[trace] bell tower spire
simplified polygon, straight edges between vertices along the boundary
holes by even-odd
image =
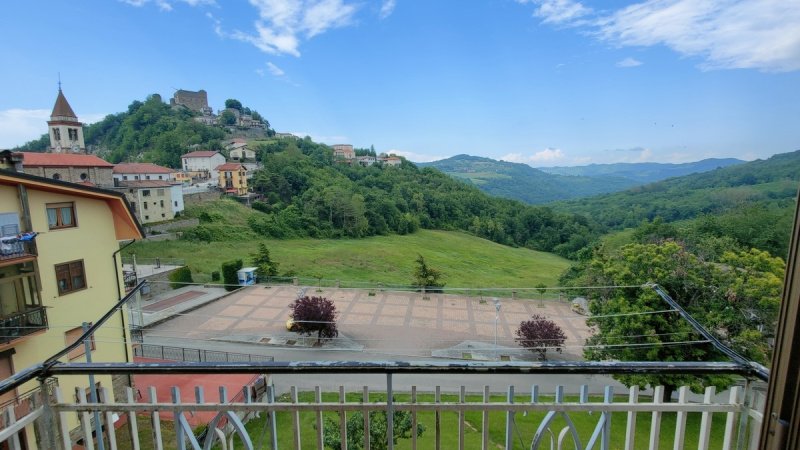
[[[83,124],[78,121],[77,117],[65,97],[62,90],[60,76],[59,72],[58,81],[58,92],[56,101],[48,123],[50,142],[50,147],[49,152],[54,153],[68,153],[85,154],[86,152],[83,134]]]

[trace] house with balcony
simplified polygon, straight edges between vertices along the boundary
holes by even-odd
[[[0,378],[13,377],[18,371],[51,358],[82,335],[84,324],[98,320],[115,305],[125,292],[121,262],[117,256],[120,241],[142,239],[143,231],[122,194],[103,189],[15,172],[8,163],[10,152],[2,152],[0,164],[0,280]],[[95,361],[122,362],[131,360],[131,350],[126,313],[118,311],[108,317],[108,327],[95,333],[88,345],[78,347],[55,358],[59,362],[86,362],[89,356]],[[31,380],[1,394],[0,403],[16,412],[29,411],[36,407],[25,394],[41,385]],[[23,423],[10,448],[37,448],[33,424]],[[51,382],[68,392],[67,397],[74,399],[77,388],[83,389],[87,378],[66,375],[53,378]],[[95,380],[99,385],[120,393],[131,383],[128,375],[98,375]],[[64,421],[67,438],[78,429],[78,417],[73,415]]]
[[[194,151],[181,156],[183,171],[194,180],[217,182],[219,175],[216,169],[219,165],[225,164],[225,157],[220,153],[216,151]]]
[[[227,194],[241,196],[247,195],[248,191],[247,176],[247,170],[244,165],[237,163],[227,163],[216,167],[216,170],[219,174],[218,187]]]

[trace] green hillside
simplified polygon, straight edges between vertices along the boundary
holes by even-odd
[[[553,201],[584,197],[622,190],[640,183],[619,177],[605,177],[601,179],[583,176],[570,176],[551,174],[524,164],[514,163],[467,155],[458,155],[453,157],[435,162],[417,164],[422,167],[432,167],[454,177],[468,181],[490,195],[522,201],[531,204],[541,204]]]
[[[681,229],[686,232],[677,235],[684,238],[686,233],[696,232],[734,239],[740,246],[760,248],[780,257],[785,257],[800,178],[800,151],[776,155],[770,158],[668,180],[633,188],[623,192],[551,204],[554,209],[588,216],[610,229],[615,230],[639,226],[642,222],[660,218],[667,222],[684,221]]]
[[[733,158],[708,158],[700,161],[676,164],[664,163],[625,163],[603,164],[592,164],[584,166],[556,167],[543,167],[538,170],[551,174],[577,176],[597,178],[622,178],[634,181],[638,184],[644,184],[687,175],[695,173],[701,173],[746,162]]]
[[[279,273],[311,278],[320,277],[331,280],[409,285],[416,255],[422,254],[430,265],[443,271],[447,287],[531,287],[541,283],[552,286],[556,284],[559,275],[571,265],[569,261],[552,254],[501,245],[460,232],[423,230],[407,235],[378,236],[361,239],[261,239],[249,229],[247,224],[250,217],[265,215],[230,201],[218,201],[190,211],[190,215],[203,211],[217,217],[212,225],[223,237],[208,246],[185,240],[142,243],[137,243],[125,249],[128,254],[135,253],[140,260],[158,257],[162,259],[184,259],[193,271],[195,281],[209,281],[211,272],[219,269],[221,262],[242,257],[246,265],[260,242],[266,243],[271,252],[272,259],[280,263]]]

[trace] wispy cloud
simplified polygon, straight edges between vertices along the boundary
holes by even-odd
[[[639,66],[643,64],[642,62],[636,59],[631,57],[628,57],[616,63],[616,66],[622,68],[628,68],[635,67]]]
[[[755,69],[767,72],[782,72],[800,70],[800,0],[645,0],[613,11],[595,12],[575,0],[517,0],[521,3],[536,4],[535,16],[543,18],[545,23],[580,27],[596,39],[621,47],[639,47],[664,46],[683,56],[702,58],[701,69]]]
[[[0,149],[12,148],[31,140],[37,139],[48,131],[47,125],[47,121],[50,117],[51,110],[47,109],[9,109],[5,110],[0,110]],[[106,114],[77,114],[81,121],[87,123],[93,123],[100,120],[106,116]]]
[[[380,19],[385,19],[389,17],[393,12],[396,6],[396,0],[384,0],[382,4],[380,9],[379,14]]]
[[[214,5],[216,4],[215,0],[119,0],[131,6],[140,7],[144,6],[150,3],[152,3],[157,6],[160,10],[169,12],[173,10],[175,4],[180,3],[184,3],[190,6],[209,5]]]
[[[267,62],[266,65],[268,69],[271,74],[277,77],[285,76],[285,72],[280,68],[271,62]]]
[[[579,2],[574,0],[516,0],[520,3],[525,4],[532,4],[536,6],[534,13],[534,17],[541,18],[543,23],[560,24],[570,24],[574,21],[590,14],[593,11]]]
[[[330,29],[352,25],[357,8],[354,4],[349,4],[342,0],[250,0],[251,5],[257,9],[259,17],[254,23],[255,33],[237,30],[230,33],[225,33],[220,29],[219,34],[224,34],[228,37],[252,44],[263,52],[273,54],[287,54],[300,57],[299,47],[302,40],[307,40],[321,34]]]

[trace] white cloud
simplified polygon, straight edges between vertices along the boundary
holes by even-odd
[[[352,24],[357,7],[342,0],[249,0],[258,11],[259,16],[254,25],[256,34],[244,32],[237,30],[227,35],[231,38],[250,43],[262,51],[271,54],[287,54],[300,57],[299,46],[302,39],[310,39],[330,29],[342,27]]]
[[[281,76],[285,75],[285,72],[280,68],[271,62],[267,62],[266,64],[271,74],[277,77],[281,77]]]
[[[47,125],[47,121],[50,117],[51,110],[47,109],[10,109],[6,110],[0,110],[0,149],[12,148],[31,140],[37,139],[48,131]],[[81,121],[88,124],[93,123],[102,119],[107,115],[103,114],[79,114],[78,116]]]
[[[544,18],[543,22],[582,27],[597,39],[622,47],[634,46],[638,47],[665,46],[683,56],[702,58],[701,69],[755,69],[767,72],[783,72],[800,70],[800,7],[800,0],[646,0],[609,12],[597,13],[573,0],[517,0],[521,3],[531,3],[538,6],[533,15]]]
[[[618,62],[617,61],[616,66],[622,68],[628,68],[635,67],[639,66],[643,64],[642,62],[636,59],[631,57],[628,57]]]
[[[549,147],[545,149],[534,153],[530,155],[525,155],[521,153],[511,153],[501,157],[500,160],[504,161],[520,163],[539,166],[546,165],[554,165],[558,163],[566,161],[566,156],[562,150],[555,148]]]
[[[381,7],[379,14],[380,19],[385,19],[389,17],[395,9],[396,5],[396,0],[384,0]]]
[[[409,151],[405,151],[394,149],[390,149],[382,153],[393,154],[404,157],[410,161],[415,162],[430,162],[439,160],[447,158],[446,156],[418,153]]]

